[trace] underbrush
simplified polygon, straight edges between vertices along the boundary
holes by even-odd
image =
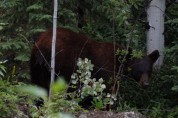
[[[18,82],[8,82],[10,81],[0,79],[0,117],[4,118],[9,117],[27,118],[29,118],[28,117],[30,113],[30,108],[34,106],[33,103],[33,102],[35,99],[35,97],[31,95],[19,92],[17,89],[20,86],[25,84]]]
[[[71,115],[62,113],[68,113],[75,114],[79,112],[79,111],[86,112],[86,110],[80,107],[78,103],[84,99],[84,97],[91,95],[94,97],[94,101],[92,103],[92,108],[97,109],[101,109],[105,108],[107,104],[113,105],[111,110],[118,112],[121,111],[137,111],[151,118],[171,118],[178,117],[178,101],[177,99],[178,95],[176,86],[178,85],[177,76],[177,70],[170,65],[164,66],[159,70],[154,70],[152,74],[151,83],[149,87],[145,89],[141,88],[138,83],[131,79],[119,80],[119,92],[116,99],[104,92],[105,86],[102,79],[96,80],[90,77],[90,71],[92,71],[92,66],[89,60],[85,60],[79,64],[85,62],[89,62],[89,66],[84,66],[83,70],[79,70],[73,75],[73,79],[77,77],[83,77],[81,78],[77,78],[77,81],[73,81],[73,85],[70,87],[76,87],[78,81],[83,84],[83,88],[82,92],[68,93],[67,94],[65,90],[67,85],[63,79],[59,79],[59,80],[55,82],[52,88],[53,93],[49,102],[47,92],[40,88],[34,86],[30,86],[20,82],[14,81],[11,79],[3,79],[6,76],[1,76],[0,83],[0,113],[0,117],[23,117],[23,118],[31,116],[32,117],[41,117],[48,116],[52,117],[56,116],[65,117],[72,117]],[[39,108],[35,105],[35,101],[40,98],[38,97],[43,98],[44,105]],[[6,71],[5,72],[5,68],[0,70],[4,75]],[[67,95],[68,96],[73,96],[73,99],[68,99]],[[86,88],[92,88],[92,91],[90,91]],[[93,81],[93,86],[90,85]],[[2,64],[0,68],[3,68]],[[88,68],[90,70],[84,70]]]
[[[120,93],[120,100],[118,103],[117,107],[118,111],[122,110],[127,110],[133,109],[142,113],[151,118],[173,118],[178,117],[178,94],[176,86],[178,85],[178,78],[177,71],[174,69],[170,69],[172,68],[171,64],[170,66],[165,65],[167,66],[163,66],[160,70],[155,70],[152,74],[151,83],[149,87],[145,89],[142,89],[135,81],[130,79],[130,80],[123,81],[121,82]],[[125,107],[122,106],[126,106],[126,109],[125,108]]]

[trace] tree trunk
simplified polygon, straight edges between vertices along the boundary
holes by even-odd
[[[147,9],[147,20],[149,24],[150,27],[148,31],[147,32],[147,53],[151,53],[152,51],[158,49],[160,53],[160,57],[159,58],[155,64],[155,66],[159,68],[163,63],[163,59],[164,57],[163,53],[164,47],[164,21],[165,5],[165,0],[152,0],[149,5]]]
[[[51,79],[49,91],[49,99],[50,101],[51,91],[51,86],[54,82],[55,72],[55,53],[56,41],[56,37],[57,23],[57,10],[58,4],[57,0],[54,0],[54,5],[53,20],[53,30],[52,43],[52,47],[51,51],[52,49],[51,56]]]

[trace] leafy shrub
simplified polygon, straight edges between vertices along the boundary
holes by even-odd
[[[29,116],[30,112],[29,108],[33,106],[33,100],[35,100],[35,98],[27,94],[22,93],[18,91],[17,90],[18,86],[24,85],[23,83],[15,82],[17,83],[12,83],[5,80],[0,79],[0,95],[1,93],[0,100],[0,117],[24,117],[24,118]]]
[[[171,66],[178,63],[175,55],[174,54],[178,53],[172,47],[172,52],[169,48],[166,52],[165,57],[165,65],[162,66],[160,70],[154,70],[152,74],[151,81],[151,85],[146,89],[142,89],[136,82],[131,79],[121,81],[120,94],[120,100],[118,104],[118,110],[125,109],[125,108],[121,106],[126,106],[126,109],[134,108],[139,111],[148,116],[155,118],[160,117],[160,118],[164,117],[168,117],[172,118],[173,117],[177,117],[178,113],[177,108],[178,101],[177,100],[177,91],[172,91],[172,89],[177,90],[176,87],[178,85],[177,72],[177,66]]]
[[[60,78],[51,86],[52,92],[51,96],[48,96],[47,91],[44,89],[40,87],[30,85],[26,86],[28,85],[23,86],[19,86],[18,90],[21,92],[32,95],[37,97],[39,99],[36,99],[37,101],[43,99],[43,105],[39,107],[35,106],[32,104],[30,105],[32,105],[29,109],[29,115],[32,117],[54,117],[69,118],[73,118],[70,114],[66,114],[64,113],[68,112],[72,113],[77,110],[82,110],[77,104],[72,101],[68,100],[66,100],[66,95],[68,94],[65,94],[66,85],[65,81],[61,78]]]
[[[99,80],[96,80],[96,78],[91,78],[91,72],[93,69],[94,65],[90,63],[92,62],[86,58],[83,61],[80,57],[77,62],[78,70],[77,69],[75,74],[74,72],[71,77],[71,83],[77,87],[78,87],[77,95],[82,99],[78,99],[81,101],[85,98],[89,96],[91,96],[93,97],[93,101],[92,102],[94,107],[98,109],[103,109],[108,104],[113,105],[115,100],[117,100],[115,95],[111,95],[110,93],[105,93],[106,85],[105,86],[104,81],[101,77]]]
[[[24,85],[25,84],[16,81],[12,81],[14,76],[14,70],[16,69],[12,69],[12,72],[6,76],[7,72],[5,64],[6,61],[0,63],[0,95],[1,93],[0,100],[0,117],[28,117],[30,113],[29,110],[32,105],[33,107],[33,101],[35,98],[27,94],[21,93],[17,88],[22,85]]]

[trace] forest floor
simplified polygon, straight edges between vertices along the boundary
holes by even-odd
[[[90,111],[87,113],[79,113],[81,114],[77,115],[77,118],[147,118],[147,117],[137,112],[132,111],[128,112],[120,112],[116,113],[111,111]]]
[[[147,117],[138,112],[134,111],[121,112],[107,111],[95,110],[91,110],[84,113],[85,112],[79,112],[74,115],[75,114],[71,115],[75,118],[147,118]],[[30,116],[29,113],[30,115],[30,110],[28,105],[24,104],[21,104],[20,107],[20,111],[21,111],[28,116]]]

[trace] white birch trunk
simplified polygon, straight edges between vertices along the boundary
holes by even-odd
[[[51,79],[49,91],[49,99],[50,101],[51,91],[51,86],[54,82],[55,72],[55,53],[56,41],[56,37],[57,23],[57,15],[58,1],[56,0],[54,0],[54,5],[53,20],[53,31],[52,42],[52,46],[50,47],[52,47],[51,51],[52,49],[51,56]]]
[[[148,54],[152,52],[152,51],[158,49],[160,53],[160,57],[159,58],[155,64],[155,66],[160,67],[163,63],[164,54],[163,56],[164,44],[164,21],[165,5],[165,0],[152,0],[150,3],[150,4],[147,9],[147,20],[150,26],[150,28],[147,32],[147,52]]]

